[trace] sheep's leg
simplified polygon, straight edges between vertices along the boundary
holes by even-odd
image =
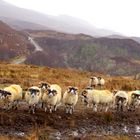
[[[29,110],[28,113],[31,113],[31,106],[29,106]]]
[[[57,109],[57,105],[54,106],[54,110],[56,113]]]
[[[72,106],[72,110],[74,111],[74,106]]]
[[[70,107],[69,113],[72,114],[72,109]]]
[[[45,107],[45,112],[47,112],[47,107]]]
[[[99,110],[101,113],[103,109],[103,105],[101,103]]]
[[[69,106],[67,105],[66,104],[65,109],[66,114],[70,113],[69,112]]]
[[[41,102],[41,107],[43,110],[44,106],[44,102]]]
[[[8,105],[7,110],[13,109],[12,108],[13,105],[11,104],[14,104],[10,102],[9,104],[8,102]]]
[[[96,112],[97,112],[97,104],[93,104],[93,111]]]
[[[32,108],[32,113],[35,114],[35,107]]]
[[[69,113],[72,114],[73,114],[73,106],[70,106],[70,108]]]
[[[45,106],[45,112],[47,112],[47,106]]]
[[[48,107],[46,103],[44,103],[45,108],[44,109],[45,112],[47,112],[47,109]]]
[[[14,109],[17,110],[18,109],[19,101],[17,99],[15,102]]]
[[[110,106],[106,105],[105,110],[105,112],[107,112],[109,107]]]
[[[36,107],[35,103],[32,107],[32,113],[35,114]]]
[[[50,105],[49,110],[50,113],[52,113],[53,109],[53,107],[54,106]]]

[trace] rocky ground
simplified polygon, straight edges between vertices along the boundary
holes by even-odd
[[[76,109],[73,115],[66,115],[62,107],[57,112],[51,113],[53,114],[46,113],[42,110],[39,109],[35,114],[29,114],[27,110],[22,108],[16,111],[9,110],[9,111],[0,110],[0,134],[3,136],[9,136],[22,139],[43,140],[52,139],[58,139],[56,140],[63,139],[87,139],[91,140],[94,138],[98,139],[105,138],[110,136],[113,137],[124,136],[128,137],[126,138],[121,138],[126,140],[128,139],[127,138],[135,139],[140,139],[140,116],[139,112],[126,112],[122,113],[122,112],[94,113],[91,108],[87,109]]]

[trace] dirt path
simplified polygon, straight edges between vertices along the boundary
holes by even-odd
[[[35,51],[43,51],[42,47],[38,45],[34,39],[30,36],[28,36],[28,39],[33,46],[35,47]]]

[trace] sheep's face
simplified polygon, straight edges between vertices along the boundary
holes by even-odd
[[[0,99],[9,99],[11,97],[11,93],[3,90],[0,90]]]
[[[67,92],[74,95],[79,94],[77,93],[78,89],[79,88],[75,87],[69,86],[67,91],[69,91]]]
[[[99,81],[100,80],[103,79],[101,77],[97,77]]]
[[[49,98],[50,98],[56,95],[57,93],[57,91],[53,89],[54,90],[48,89],[48,94]]]
[[[45,82],[41,82],[39,85],[39,89],[40,88],[43,90],[48,90],[46,89],[50,88],[50,84],[49,84]]]
[[[40,94],[40,90],[36,89],[29,88],[31,89],[28,90],[31,97],[32,98],[36,97],[34,96],[39,96]]]
[[[140,103],[140,95],[136,94],[132,94],[131,96],[132,100],[132,105],[136,106],[137,105]]]
[[[124,97],[117,96],[116,99],[116,101],[115,101],[117,105],[122,106],[120,105],[125,105],[126,103],[126,98]]]

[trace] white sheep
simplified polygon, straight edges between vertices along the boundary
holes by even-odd
[[[97,77],[98,79],[98,86],[100,86],[100,90],[105,84],[105,80],[101,77]]]
[[[69,86],[67,90],[65,92],[63,96],[63,102],[65,106],[66,112],[67,113],[68,113],[72,114],[74,110],[74,106],[75,106],[78,100],[78,91],[77,93],[78,88],[76,87]]]
[[[91,77],[89,83],[89,87],[95,88],[98,84],[99,81],[97,77]]]
[[[140,91],[138,90],[134,91],[132,91],[128,92],[128,110],[132,111],[133,110],[134,111],[137,107],[138,109],[138,107],[140,104]]]
[[[34,115],[37,104],[41,101],[42,94],[40,88],[36,86],[31,86],[33,87],[30,87],[27,91],[25,95],[25,99],[29,106],[29,113],[31,113],[31,111]]]
[[[95,88],[95,87],[99,86],[101,90],[101,88],[105,85],[105,80],[101,77],[97,77],[93,76],[95,77],[91,77],[89,83],[89,87]]]
[[[56,111],[58,106],[61,104],[62,93],[61,92],[61,87],[60,86],[56,84],[54,84],[50,85],[51,86],[47,89],[46,93],[45,91],[42,97],[42,100],[45,105],[45,112],[46,112],[48,108],[50,113],[52,113],[53,110]]]
[[[6,87],[2,90],[1,91],[1,98],[4,102],[8,103],[8,109],[13,108],[13,109],[17,109],[18,108],[18,104],[19,102],[22,98],[22,89],[20,85],[16,85],[15,84],[11,85],[7,87]]]
[[[112,93],[108,90],[102,90],[88,89],[84,89],[86,90],[82,91],[81,95],[84,100],[84,102],[86,102],[88,104],[93,104],[93,108],[96,113],[99,105],[103,107],[101,109],[105,108],[105,112],[107,112],[109,107],[111,108],[113,104],[113,97],[114,97],[113,93]]]
[[[128,93],[124,91],[115,91],[114,94],[115,94],[114,97],[114,107],[117,108],[117,111],[122,111],[127,107],[128,103]]]

